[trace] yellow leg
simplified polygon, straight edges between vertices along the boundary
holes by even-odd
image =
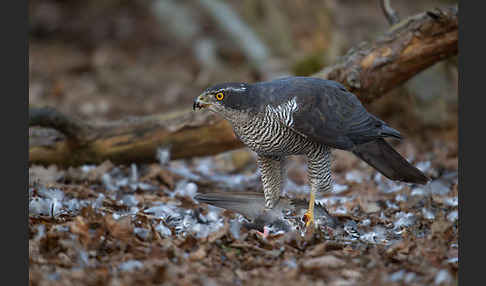
[[[305,222],[306,222],[306,226],[307,228],[315,226],[314,225],[314,211],[315,195],[313,190],[311,190],[309,205],[308,209],[304,216]]]

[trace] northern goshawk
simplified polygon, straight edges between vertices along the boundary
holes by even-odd
[[[424,184],[430,179],[413,166],[385,141],[385,137],[401,138],[400,133],[375,116],[367,112],[357,97],[337,82],[313,77],[287,77],[270,81],[254,83],[224,83],[210,87],[195,99],[193,108],[206,108],[219,114],[230,122],[237,137],[252,150],[258,154],[257,163],[261,172],[266,209],[271,209],[278,204],[283,184],[285,157],[291,155],[306,155],[308,162],[308,178],[311,188],[309,206],[305,216],[307,227],[314,223],[314,202],[316,193],[328,191],[332,188],[331,169],[331,147],[350,151],[373,167],[389,179],[412,183]]]

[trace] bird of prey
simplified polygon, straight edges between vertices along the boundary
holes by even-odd
[[[245,225],[248,229],[256,229],[263,232],[265,226],[271,227],[278,232],[280,230],[285,231],[294,230],[300,228],[302,221],[301,219],[307,210],[308,204],[306,200],[294,198],[281,197],[276,205],[271,209],[266,209],[265,205],[264,194],[257,192],[216,192],[212,193],[198,194],[194,197],[197,201],[235,212],[241,214],[251,222]],[[316,203],[314,208],[316,225],[334,228],[339,224],[338,220],[329,214],[324,205]]]
[[[215,85],[207,89],[194,100],[193,110],[205,108],[217,113],[230,122],[237,137],[247,146],[257,154],[257,163],[261,172],[266,210],[274,208],[278,204],[283,184],[285,158],[290,155],[306,155],[308,163],[308,178],[311,189],[308,209],[305,215],[308,227],[314,224],[314,202],[316,193],[331,190],[332,184],[330,165],[331,161],[331,148],[350,151],[373,167],[389,179],[412,183],[424,184],[430,179],[413,166],[387,143],[383,138],[390,137],[401,139],[400,133],[366,110],[357,97],[338,82],[311,77],[287,77],[269,81],[253,83],[224,83]]]

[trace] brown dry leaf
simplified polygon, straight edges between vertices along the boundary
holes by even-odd
[[[393,245],[386,250],[386,253],[391,256],[400,255],[400,256],[409,254],[410,252],[410,248],[412,247],[412,243],[411,243],[408,241],[402,241]]]
[[[120,220],[116,220],[110,215],[108,215],[104,217],[104,219],[105,223],[108,230],[115,238],[123,240],[128,240],[134,237],[133,231],[133,227],[131,223],[131,218],[129,217],[125,217],[118,219]]]
[[[170,189],[174,189],[175,185],[175,175],[166,169],[160,167],[160,165],[156,164],[151,164],[148,171],[146,175],[144,175],[141,179],[141,181],[147,181],[151,180],[156,179],[161,183],[166,186]]]
[[[326,255],[324,256],[318,257],[304,260],[303,264],[302,262],[302,267],[309,270],[321,268],[325,267],[330,268],[338,268],[343,266],[346,264],[343,260],[332,255]]]
[[[189,251],[195,248],[195,246],[199,244],[199,243],[198,239],[191,235],[186,236],[188,237],[183,238],[179,238],[174,241],[177,247],[185,251]]]
[[[362,200],[360,197],[359,202],[359,204],[361,208],[366,214],[375,213],[381,210],[381,209],[377,202],[368,200],[368,199],[363,198]]]
[[[350,279],[357,280],[361,278],[362,276],[362,275],[359,271],[350,269],[343,269],[341,273],[342,273],[343,276]]]
[[[151,180],[157,178],[158,175],[161,170],[161,168],[159,164],[151,164],[147,166],[147,168],[146,172],[141,178],[142,181],[146,181]]]
[[[86,247],[89,243],[90,242],[89,227],[88,223],[85,220],[82,216],[76,216],[73,221],[69,222],[68,225],[70,230],[73,234],[77,234],[79,237],[80,242]]]
[[[309,256],[314,257],[323,255],[326,251],[326,249],[328,245],[325,241],[324,243],[321,243],[314,246],[307,251],[306,255]]]
[[[225,223],[224,226],[219,229],[215,232],[211,233],[207,238],[207,241],[210,243],[220,239],[227,234],[228,234],[229,237],[229,229],[230,227],[228,223]]]
[[[452,226],[452,223],[444,219],[440,219],[435,221],[434,221],[432,225],[431,226],[431,230],[433,235],[442,235],[446,230]]]
[[[200,246],[196,251],[192,252],[189,256],[189,260],[193,261],[197,261],[201,260],[206,257],[207,253],[206,248],[202,246]]]

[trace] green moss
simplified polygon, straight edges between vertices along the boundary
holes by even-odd
[[[322,52],[318,52],[316,53],[310,54],[306,56],[297,62],[293,65],[292,70],[293,74],[297,76],[308,76],[313,74],[316,73],[322,69],[325,65],[324,57]]]

